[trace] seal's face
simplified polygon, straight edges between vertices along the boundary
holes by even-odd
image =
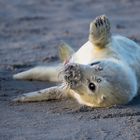
[[[103,62],[99,61],[101,62],[95,62],[88,65],[82,65],[73,63],[65,65],[63,72],[63,82],[67,84],[69,88],[79,95],[80,99],[89,104],[89,106],[93,106],[100,107],[110,106],[116,104],[120,104],[126,102],[128,102],[129,98],[128,93],[131,89],[129,87],[129,79],[128,81],[126,74],[127,74],[122,68],[121,70],[121,66],[117,65],[114,66],[112,63],[104,61]],[[126,89],[124,95],[124,88]]]

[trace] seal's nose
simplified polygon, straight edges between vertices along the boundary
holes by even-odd
[[[72,63],[68,63],[70,64],[65,65],[64,70],[64,80],[72,87],[74,87],[81,79],[82,78],[80,68],[78,64]]]

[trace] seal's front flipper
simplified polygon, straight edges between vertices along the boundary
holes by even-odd
[[[60,80],[58,74],[59,76],[59,71],[61,70],[62,64],[57,65],[59,66],[52,66],[48,67],[44,66],[39,66],[28,70],[23,72],[21,72],[17,74],[13,75],[13,78],[19,80],[35,80],[44,81],[59,82]]]
[[[57,86],[53,87],[37,91],[33,92],[28,92],[30,93],[23,94],[20,96],[19,96],[12,100],[12,101],[17,102],[33,102],[40,101],[55,100],[64,98],[66,97],[65,93],[66,95],[66,90],[64,90],[63,86]]]
[[[74,53],[75,51],[66,43],[64,42],[63,41],[59,47],[58,54],[59,52],[59,57],[62,62],[68,61],[70,58]]]
[[[105,47],[105,45],[109,43],[111,38],[110,25],[109,19],[104,15],[98,17],[94,20],[92,20],[94,21],[90,23],[89,39],[89,41],[90,41],[96,46],[101,47]]]

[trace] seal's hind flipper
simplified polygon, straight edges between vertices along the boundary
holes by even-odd
[[[59,57],[62,62],[64,62],[70,59],[70,58],[74,53],[75,51],[66,43],[64,42],[63,41],[59,47],[58,54],[59,52]]]
[[[95,45],[101,47],[105,47],[105,45],[109,43],[111,38],[110,25],[109,19],[104,15],[98,17],[90,23],[89,39],[89,41],[90,41]]]
[[[66,92],[63,88],[63,86],[54,86],[56,87],[52,87],[45,89],[41,90],[27,93],[21,95],[17,97],[12,100],[14,102],[33,102],[40,101],[55,100],[65,98],[66,96],[64,92]]]

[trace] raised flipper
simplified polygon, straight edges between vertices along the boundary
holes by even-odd
[[[100,47],[105,47],[105,45],[109,43],[111,39],[110,24],[109,19],[104,15],[98,17],[94,20],[92,20],[94,21],[90,23],[89,39],[89,41],[91,41],[95,46]]]

